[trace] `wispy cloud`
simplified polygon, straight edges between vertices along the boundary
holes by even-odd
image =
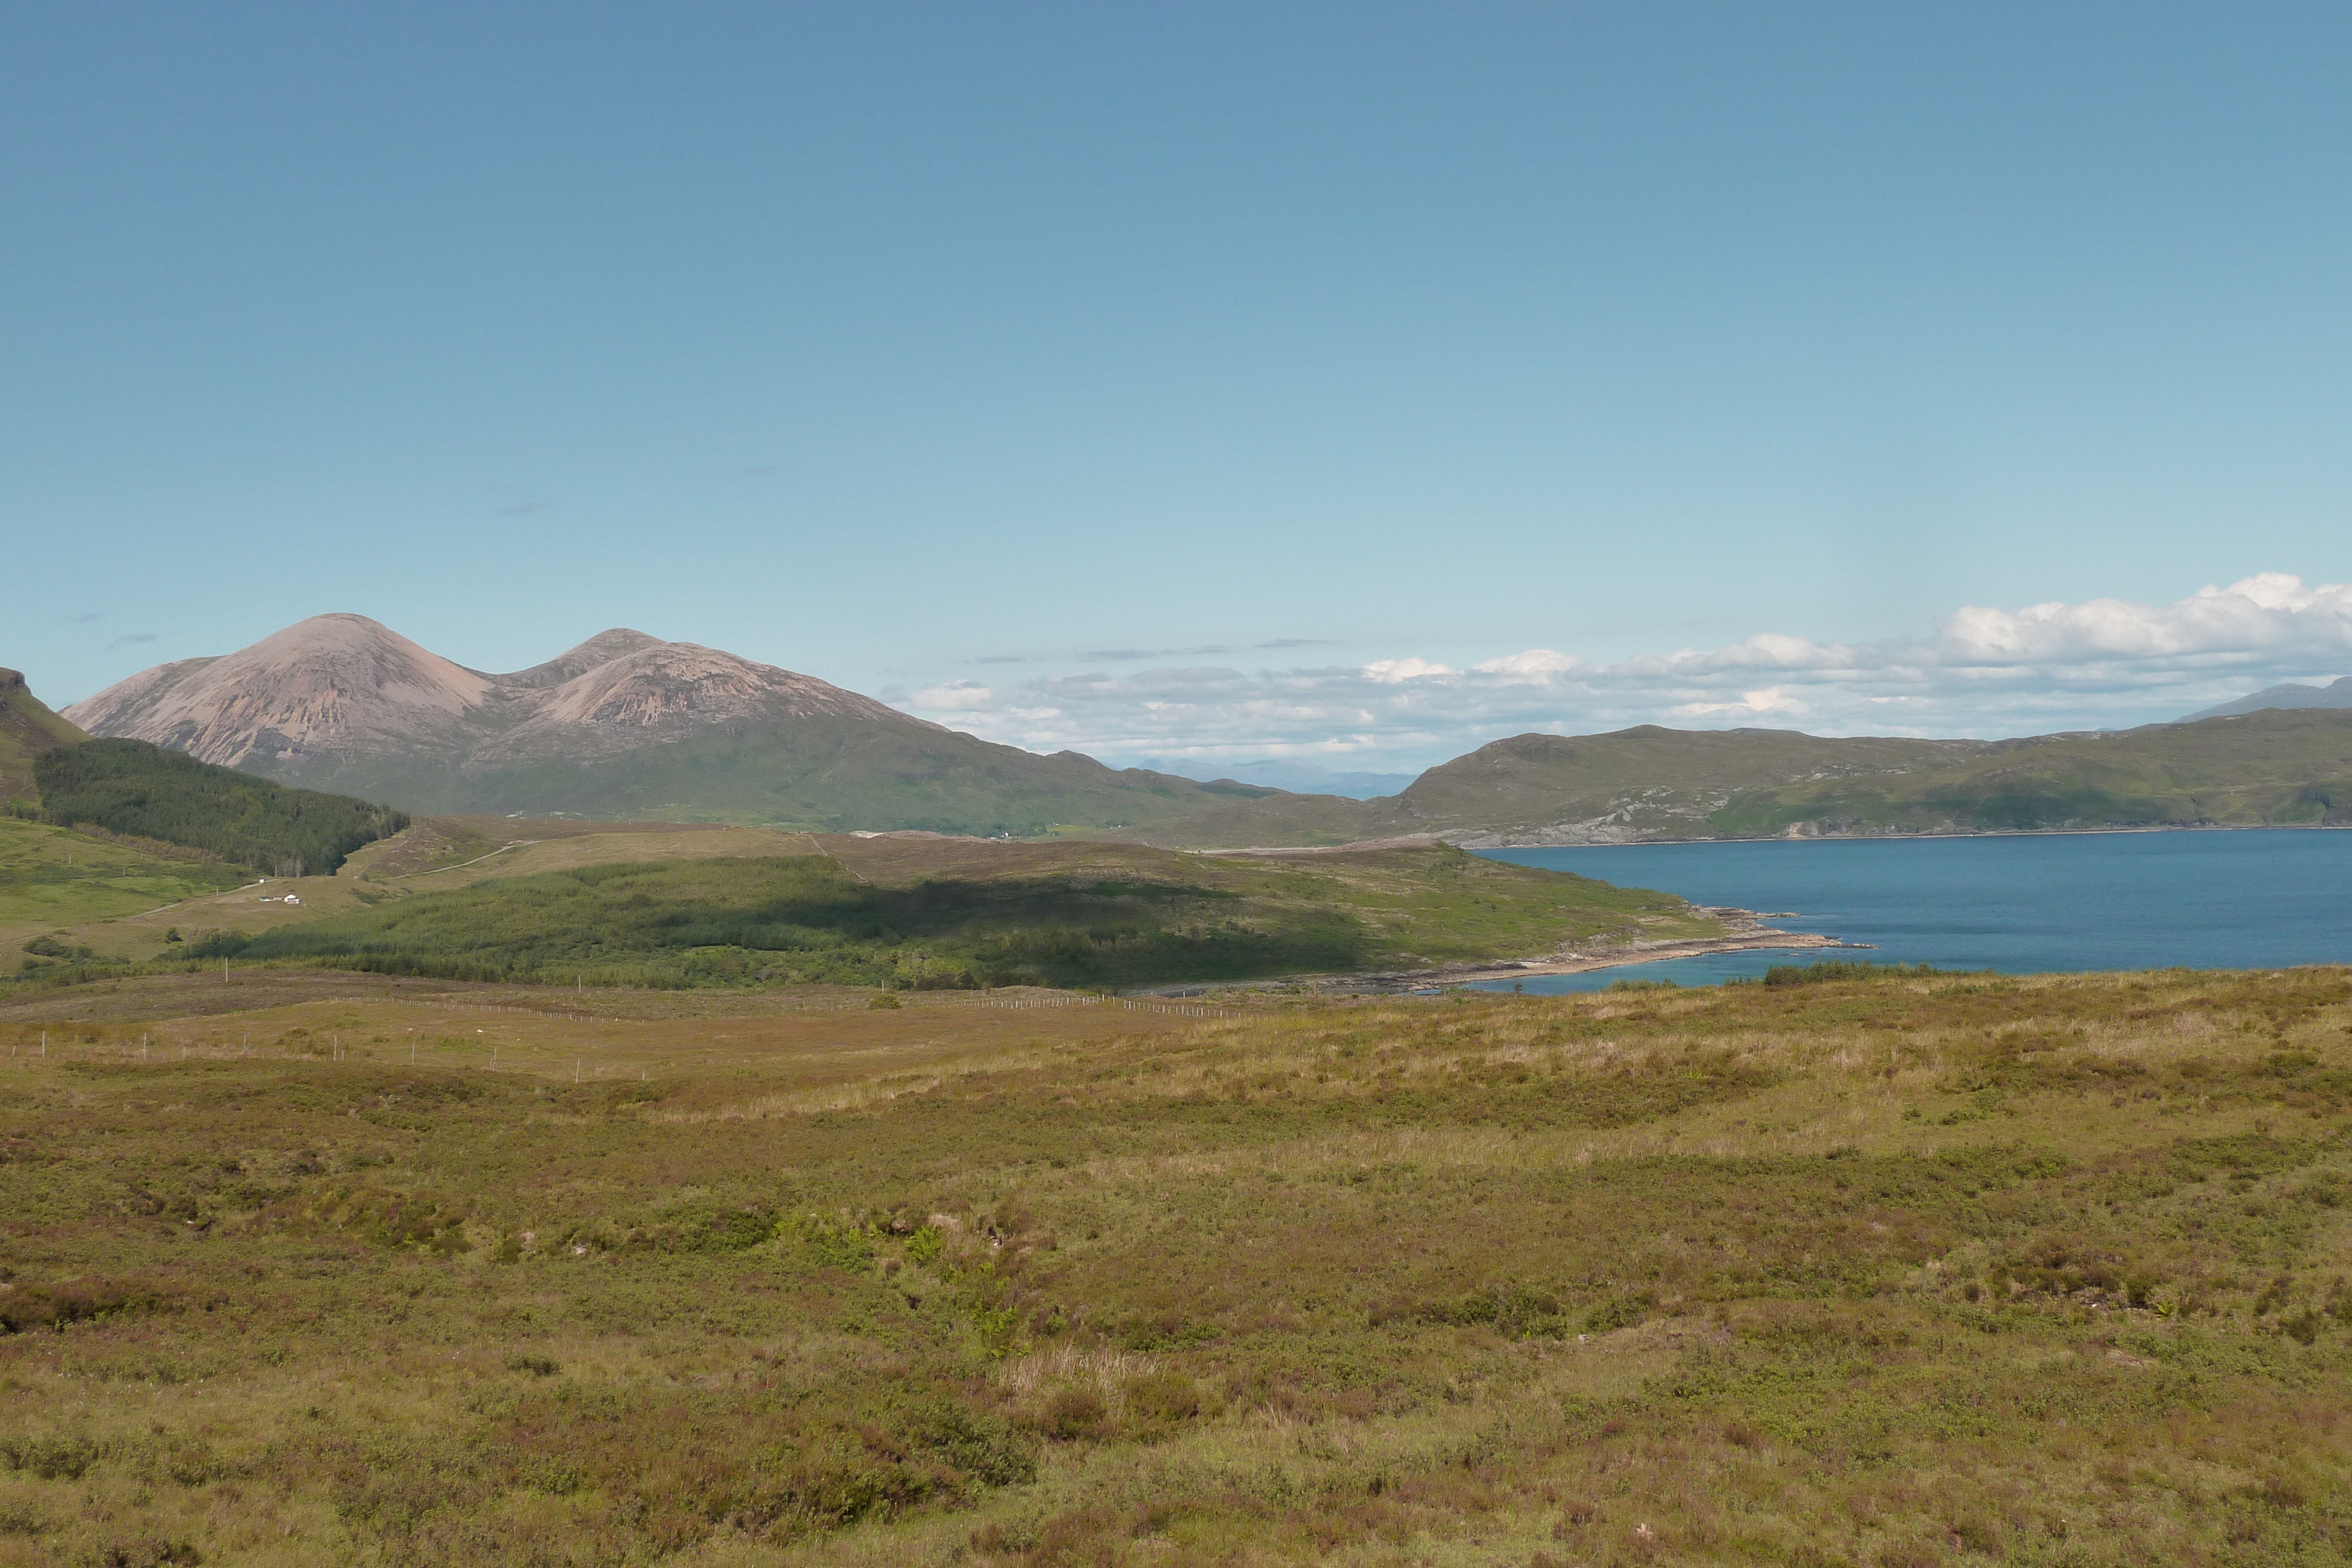
[[[152,643],[159,640],[159,634],[152,633],[125,634],[113,639],[108,645],[109,651],[127,645]]]
[[[1244,650],[1229,645],[1203,645],[1186,648],[1090,650],[1079,655],[1082,659],[1108,662],[1133,662],[1161,658],[1211,656],[1232,654]]]
[[[2268,572],[2158,606],[2112,599],[2005,610],[1963,606],[1919,639],[1847,644],[1763,632],[1732,643],[1603,662],[1545,647],[1502,653],[1458,669],[1407,652],[1363,664],[1245,671],[1222,664],[1174,664],[1122,675],[1097,673],[1048,676],[1002,686],[961,680],[916,689],[903,705],[918,714],[1036,749],[1076,748],[1114,759],[1132,756],[1215,758],[1310,757],[1329,764],[1420,766],[1513,732],[1583,733],[1648,722],[1704,728],[1755,725],[1835,733],[2011,735],[2154,722],[2271,684],[2352,671],[2352,584],[2305,585],[2299,578]],[[1198,656],[1212,650],[1172,650],[1136,658]]]
[[[1105,663],[1139,662],[1158,659],[1223,656],[1254,652],[1292,650],[1329,644],[1323,639],[1286,638],[1239,645],[1217,644],[1174,648],[1144,649],[1137,648],[1087,650],[1076,655],[1077,659]],[[1003,653],[977,657],[971,662],[978,665],[992,665],[1056,662],[1054,655]]]
[[[522,517],[535,514],[551,508],[557,503],[549,499],[533,499],[509,504],[499,508],[499,515],[509,517]]]

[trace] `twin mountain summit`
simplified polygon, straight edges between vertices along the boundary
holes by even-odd
[[[993,837],[1076,836],[1192,848],[1315,846],[1421,835],[1471,847],[1718,838],[2261,825],[2352,825],[2352,681],[2273,688],[2181,721],[2124,731],[1992,740],[1815,737],[1781,730],[1676,731],[1649,725],[1593,737],[1527,734],[1497,740],[1422,774],[1398,794],[1364,800],[1105,765],[1074,751],[1040,755],[947,728],[819,679],[701,646],[615,628],[532,668],[500,675],[463,667],[358,614],[308,619],[237,652],[155,665],[53,715],[10,673],[0,673],[0,795],[32,799],[36,757],[93,737],[133,739],[291,786],[380,802],[406,812],[724,822],[830,831],[912,830]]]

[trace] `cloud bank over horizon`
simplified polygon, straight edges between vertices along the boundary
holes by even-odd
[[[1421,768],[1512,733],[1595,733],[1649,722],[1690,729],[1759,726],[1832,734],[2009,736],[2158,722],[2286,680],[2320,680],[2352,670],[2352,583],[2307,584],[2297,576],[2265,572],[2158,606],[2113,598],[2004,610],[1965,605],[1937,622],[1929,637],[1874,643],[1826,643],[1767,632],[1712,649],[1640,654],[1610,664],[1545,647],[1499,654],[1458,668],[1406,653],[1360,664],[1244,670],[1213,664],[1169,665],[1117,675],[1089,671],[997,685],[947,681],[893,696],[898,706],[951,727],[1036,750],[1076,749],[1115,763],[1142,757],[1190,758],[1204,766],[1280,756],[1336,767]]]

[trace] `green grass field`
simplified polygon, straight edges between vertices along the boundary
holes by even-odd
[[[1210,1016],[1029,992],[918,994],[879,1011],[858,991],[573,993],[298,970],[131,979],[0,1005],[0,1563],[554,1563],[1107,1565],[2077,1564],[2338,1563],[2352,1542],[2352,970],[1877,979],[1797,987],[1247,1004]]]
[[[0,816],[0,971],[16,968],[21,954],[12,951],[24,938],[49,930],[129,915],[219,891],[252,878],[242,869],[157,854],[37,822]]]

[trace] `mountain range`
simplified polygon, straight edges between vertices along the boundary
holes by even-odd
[[[2245,715],[2267,709],[2319,708],[2352,708],[2352,676],[2344,676],[2324,686],[2291,683],[2275,685],[2235,700],[2187,715],[2184,723],[2212,717]]]
[[[1510,736],[1423,772],[1393,794],[1360,799],[1106,765],[1072,751],[1043,756],[945,728],[806,674],[628,630],[608,630],[544,664],[501,675],[458,666],[363,617],[336,613],[304,621],[234,654],[157,665],[38,723],[17,699],[18,748],[90,735],[142,739],[289,784],[361,797],[419,814],[568,815],[611,820],[727,821],[832,831],[918,829],[989,836],[1091,836],[1175,848],[1309,847],[1420,835],[1475,847],[1690,839],[2352,822],[2352,681],[2256,694],[2231,709],[2284,692],[2294,704],[2139,728],[2000,740],[1818,737],[1781,730],[1678,731],[1648,725],[1599,736]]]
[[[1210,784],[1140,769],[1116,770],[1072,751],[1042,756],[950,730],[815,678],[716,650],[614,628],[525,671],[494,674],[456,664],[362,615],[316,615],[228,655],[177,661],[139,673],[65,710],[64,717],[93,735],[142,739],[291,784],[378,800],[419,814],[520,814],[742,821],[805,829],[911,829],[1022,837],[1058,829],[1116,829],[1186,815],[1224,799],[1272,793],[1243,783]]]
[[[1395,794],[1412,783],[1417,775],[1407,773],[1331,769],[1294,758],[1273,758],[1208,766],[1190,759],[1140,758],[1135,765],[1203,781],[1230,780],[1267,787],[1290,793],[1333,795],[1362,800]]]
[[[1521,735],[1496,741],[1423,773],[1396,797],[1362,801],[1284,795],[1217,802],[1197,814],[1108,835],[1168,847],[1318,844],[1427,834],[1469,848],[1606,844],[1723,838],[1863,836],[2216,826],[2352,825],[2352,711],[2271,710],[2185,724],[1993,741],[1816,737],[1780,730],[1678,731],[1648,726],[1595,736]]]

